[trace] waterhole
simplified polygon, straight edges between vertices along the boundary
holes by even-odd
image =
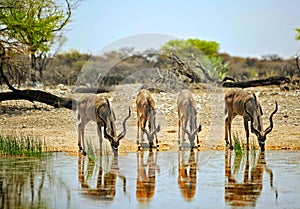
[[[192,152],[188,151],[170,152],[143,151],[128,153],[119,157],[107,156],[97,157],[92,161],[83,156],[70,156],[64,153],[54,153],[44,158],[23,158],[1,157],[0,162],[0,180],[1,208],[148,208],[241,208],[298,208],[300,201],[300,151],[271,151],[267,150],[264,154],[258,151],[252,151],[236,154],[232,151],[206,151]]]

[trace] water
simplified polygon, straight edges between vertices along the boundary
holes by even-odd
[[[1,157],[0,162],[1,169],[0,174],[0,208],[163,208],[267,208],[299,208],[300,200],[300,151],[271,151],[267,150],[264,155],[257,151],[236,155],[231,151],[203,151],[191,153],[187,151],[175,152],[147,152],[129,153],[125,156],[114,158],[110,156],[97,157],[94,162],[88,161],[87,157],[70,156],[64,153],[56,153],[43,158],[23,158]]]

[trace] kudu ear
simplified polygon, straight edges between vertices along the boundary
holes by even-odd
[[[257,98],[255,94],[256,93],[252,93],[253,96],[256,104],[257,104],[259,110],[261,114],[262,116],[263,114],[263,113],[261,105],[257,102]]]
[[[111,103],[110,103],[108,98],[106,98],[106,101],[109,107],[110,112],[114,121],[116,121],[116,117],[111,105]]]
[[[126,121],[130,118],[131,114],[131,110],[129,106],[129,109],[128,116],[124,119],[123,124],[123,129],[122,133],[119,134],[117,138],[117,141],[119,141],[123,138],[125,137],[126,133]]]
[[[105,121],[103,119],[104,127],[104,137],[108,139],[110,141],[114,140],[114,139],[107,131],[107,126]]]
[[[189,131],[184,127],[182,127],[182,130],[187,134],[190,139],[191,137],[191,135]]]
[[[182,127],[183,130],[188,136],[190,138],[195,135],[199,132],[200,132],[202,127],[200,123],[196,130],[193,131],[193,133],[191,133],[184,127]]]
[[[201,131],[202,129],[202,127],[200,123],[197,129],[196,128],[197,133]]]
[[[156,133],[158,133],[160,130],[160,125],[158,125],[155,130],[151,131],[153,132],[149,132],[143,127],[141,127],[142,131],[147,135],[147,138],[149,138]]]
[[[160,123],[153,132],[154,133],[156,133],[160,131]]]
[[[193,131],[192,136],[196,135],[197,133],[201,131],[201,127],[202,127],[200,123],[196,130],[194,130],[194,133]]]
[[[276,99],[275,101],[275,109],[271,114],[269,119],[270,121],[270,125],[264,132],[264,134],[265,136],[271,132],[273,128],[273,115],[277,112],[278,108],[278,105]]]
[[[141,127],[142,131],[147,135],[147,138],[150,138],[150,133],[143,127]]]
[[[104,137],[108,139],[109,141],[113,140],[113,138],[107,131],[107,125],[105,120],[99,115],[98,115],[102,122],[103,122],[104,126]],[[99,128],[101,128],[100,126]]]
[[[254,126],[254,120],[251,114],[248,112],[246,104],[248,103],[244,103],[244,109],[247,114],[248,114],[251,119],[251,130],[253,130],[253,132],[257,135],[261,134],[259,133],[261,132],[257,130]],[[255,95],[254,93],[253,95]]]

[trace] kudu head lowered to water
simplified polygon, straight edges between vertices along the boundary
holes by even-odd
[[[260,130],[255,127],[254,124],[255,119],[253,117],[247,109],[246,104],[246,102],[244,105],[245,111],[249,116],[251,119],[251,130],[257,137],[257,138],[261,151],[264,151],[265,149],[265,143],[267,134],[268,134],[272,131],[273,127],[273,115],[277,112],[278,108],[278,105],[276,100],[275,103],[275,109],[271,114],[269,119],[270,121],[270,126],[264,130]]]
[[[126,121],[130,118],[131,112],[130,108],[129,107],[129,112],[127,117],[124,120],[122,126],[123,126],[123,130],[118,136],[112,135],[107,130],[107,123],[104,119],[100,118],[103,120],[104,128],[104,137],[108,139],[110,143],[112,150],[114,153],[114,155],[117,155],[118,151],[119,143],[121,139],[125,137],[126,133]]]

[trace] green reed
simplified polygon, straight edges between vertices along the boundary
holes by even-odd
[[[233,135],[234,145],[233,147],[236,155],[241,155],[243,152],[243,148],[244,146],[240,138],[239,137],[238,133],[234,134]]]
[[[22,136],[18,137],[14,135],[2,135],[0,132],[0,155],[6,155],[27,156],[42,156],[43,154],[43,141],[40,139],[28,136]]]
[[[87,140],[87,154],[88,158],[90,161],[94,161],[95,159],[95,151],[94,151],[95,149],[92,144],[91,141],[92,140]]]

